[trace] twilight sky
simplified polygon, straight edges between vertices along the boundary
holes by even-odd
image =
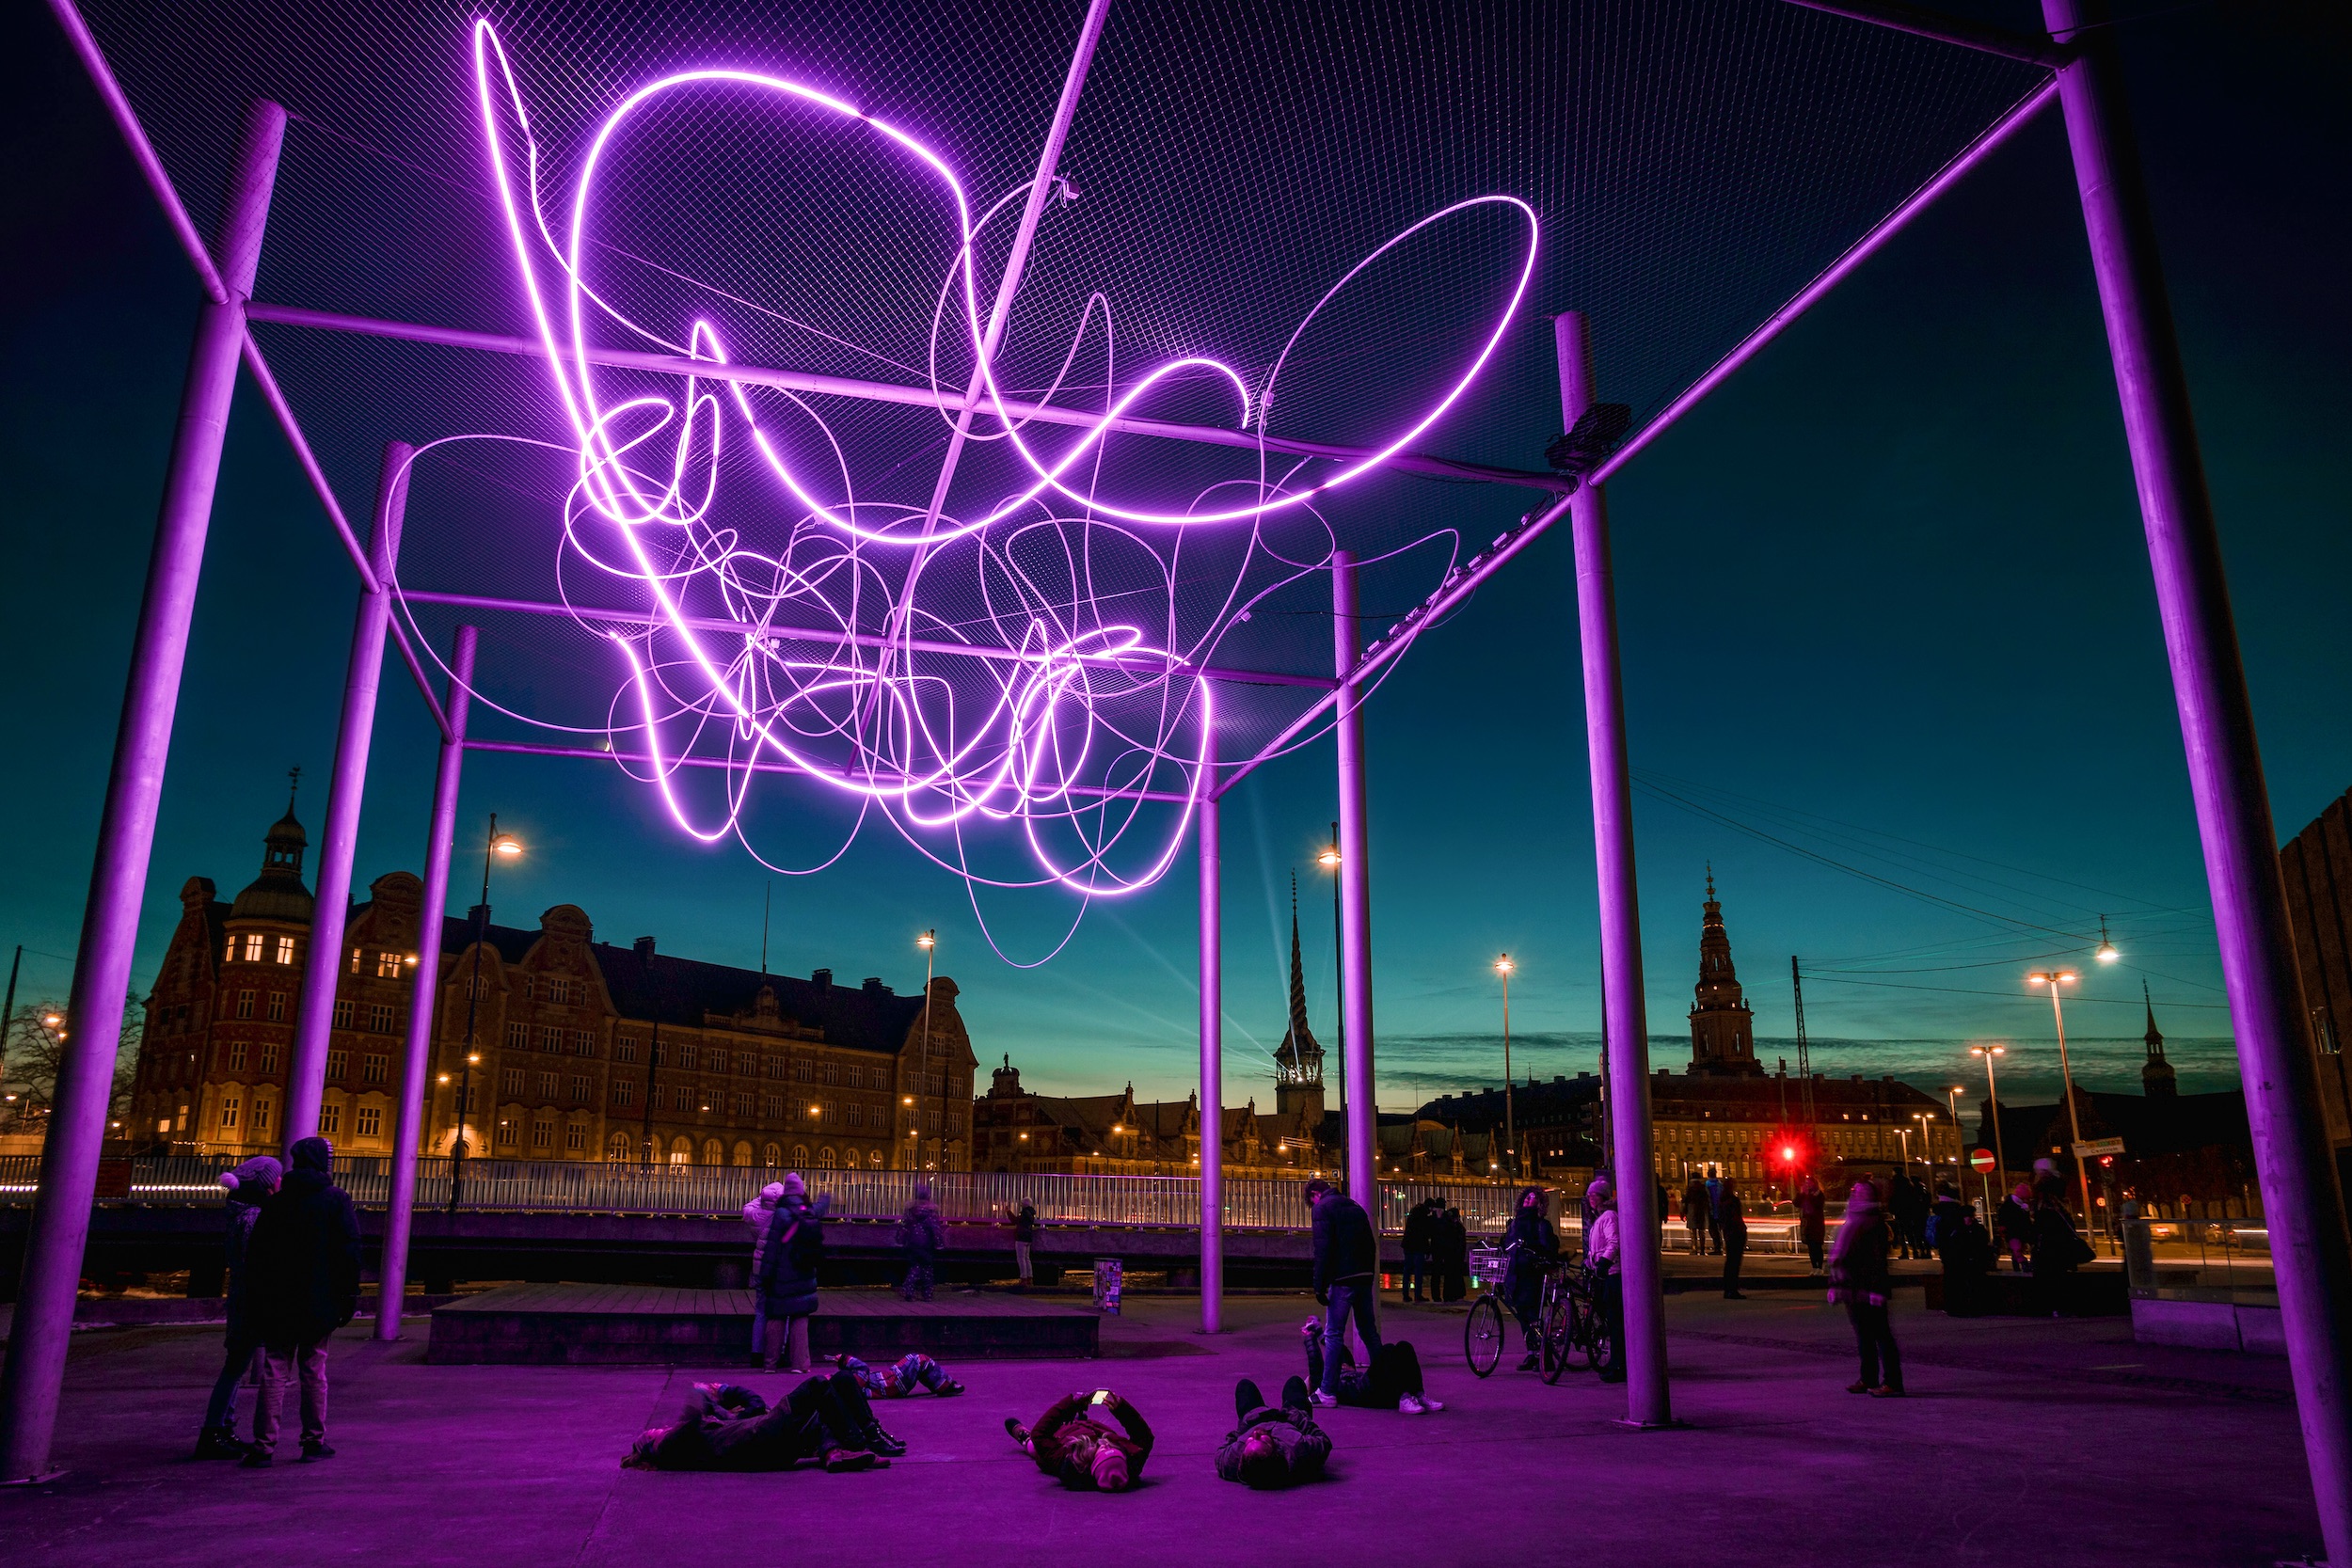
[[[1965,1040],[2003,1038],[2018,1091],[2056,1081],[2049,1013],[2021,980],[2042,959],[2086,963],[2103,912],[2126,961],[2091,972],[2068,1018],[2094,1085],[2135,1086],[2144,981],[2189,1089],[2236,1081],[2176,721],[2072,177],[2056,116],[2046,116],[1612,485],[1655,1061],[1682,1066],[1705,869],[1712,863],[1766,1058],[1793,1053],[1788,956],[1803,955],[1816,1068],[1970,1086]],[[0,632],[12,719],[0,786],[0,946],[25,945],[25,996],[64,994],[196,289],[46,14],[20,6],[0,22],[0,139],[14,183],[0,248],[0,572],[12,589]],[[2322,5],[2169,7],[2129,27],[2127,57],[2282,838],[2352,784],[2352,641],[2344,621],[2352,321],[2344,289],[2352,31]],[[1543,540],[1451,625],[1423,638],[1369,710],[1379,1097],[1392,1110],[1500,1070],[1494,953],[1513,953],[1515,1063],[1542,1075],[1593,1067],[1598,1013],[1592,862],[1565,532]],[[350,576],[266,414],[241,392],[226,459],[151,878],[139,980],[151,976],[186,876],[244,886],[294,763],[305,766],[304,820],[321,817],[352,601]],[[1009,1053],[1033,1086],[1184,1096],[1193,1074],[1194,882],[1188,856],[1148,895],[1091,911],[1076,940],[1043,968],[1011,968],[983,943],[962,886],[873,833],[823,876],[773,879],[772,968],[921,983],[914,931],[933,925],[983,1058]],[[493,894],[502,921],[577,902],[614,942],[652,932],[670,952],[755,964],[769,874],[737,851],[683,842],[637,785],[590,765],[469,757],[460,835],[492,810],[532,847]],[[1280,1037],[1289,873],[1299,868],[1313,1023],[1329,1043],[1330,893],[1311,857],[1333,814],[1328,744],[1263,769],[1227,800],[1228,1098],[1270,1097],[1265,1053]],[[398,671],[388,671],[357,877],[420,863],[432,757],[429,728]],[[999,940],[1041,936],[1011,916]]]

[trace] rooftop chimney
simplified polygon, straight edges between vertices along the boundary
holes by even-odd
[[[889,990],[879,976],[867,976],[861,982],[864,990],[866,993],[878,995],[889,994]]]
[[[656,940],[652,935],[638,937],[632,945],[641,964],[649,962],[656,953]]]
[[[811,979],[813,984],[821,990],[830,989],[833,983],[833,971],[829,968],[818,968],[812,972]]]
[[[485,904],[478,904],[469,908],[465,918],[469,928],[477,930],[486,927],[490,915],[490,907]]]

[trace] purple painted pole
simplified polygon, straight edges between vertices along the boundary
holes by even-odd
[[[1345,1097],[1346,1181],[1349,1194],[1364,1206],[1376,1228],[1380,1225],[1375,1090],[1365,755],[1361,714],[1362,688],[1342,687],[1336,703],[1342,965],[1345,1044],[1343,1069]],[[1356,569],[1352,554],[1335,550],[1332,560],[1334,672],[1343,679],[1358,663],[1359,653]]]
[[[244,306],[251,295],[286,117],[277,104],[257,101],[248,108],[232,169],[216,252],[227,298],[200,304],[125,691],[72,988],[69,1043],[59,1069],[0,1392],[0,1482],[25,1480],[46,1471],[132,969],[141,902],[222,447],[245,332]]]
[[[359,594],[346,673],[336,752],[317,865],[317,895],[294,1031],[283,1132],[285,1148],[316,1134],[350,899],[354,858],[390,610],[389,588],[398,553],[412,447],[395,440],[384,448],[371,536],[369,562],[373,582]]]
[[[477,639],[476,627],[462,625],[457,630],[443,710],[451,729],[440,749],[428,835],[418,940],[418,957],[403,1056],[400,1096],[396,1105],[388,1206],[379,1271],[379,1303],[373,1337],[387,1343],[400,1337],[400,1305],[405,1298],[415,1195],[417,1158],[423,1140],[423,1104],[437,1008],[440,942],[453,845],[453,819],[459,793]]]
[[[1651,1118],[1650,1083],[1628,753],[1605,495],[1599,484],[1588,484],[1570,499],[1599,907],[1610,1119],[1619,1225],[1628,1423],[1646,1428],[1671,1423]],[[1588,333],[1581,312],[1565,312],[1553,320],[1565,428],[1569,429],[1596,399]]]
[[[1221,1075],[1221,840],[1220,807],[1213,794],[1214,766],[1208,768],[1198,814],[1200,956],[1200,1332],[1213,1335],[1221,1331],[1222,1253]]]
[[[2112,30],[2098,0],[2043,0],[2044,19],[2055,40],[2080,51],[2060,72],[2060,93],[2140,503],[2200,829],[2303,1436],[2328,1561],[2352,1564],[2352,1261],[2347,1261],[2344,1205],[2332,1169],[2273,826],[2218,543]]]

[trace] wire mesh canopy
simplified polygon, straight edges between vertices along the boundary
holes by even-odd
[[[976,886],[1061,886],[1091,898],[1145,887],[1169,864],[1192,805],[1275,750],[1308,743],[1335,683],[1330,571],[1338,550],[1359,562],[1364,638],[1409,641],[1442,592],[1566,486],[1543,462],[1562,422],[1548,311],[1586,311],[1606,391],[1647,420],[2047,79],[2032,65],[1764,0],[1153,0],[905,3],[423,4],[97,0],[87,20],[198,224],[217,207],[244,104],[266,97],[290,110],[252,330],[344,510],[369,511],[386,442],[410,443],[396,591],[414,641],[445,648],[458,621],[484,627],[476,737],[609,752],[698,837],[735,836],[781,871],[815,870],[877,816]],[[834,848],[787,858],[753,830],[755,798],[776,788],[840,800]]]

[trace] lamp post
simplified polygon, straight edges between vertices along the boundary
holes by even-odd
[[[1947,1093],[1955,1132],[1955,1154],[1956,1167],[1965,1155],[1963,1140],[1961,1134],[1961,1118],[1957,1103],[1957,1096],[1963,1091],[1961,1085],[1948,1085]],[[1980,1170],[1980,1182],[1985,1197],[1985,1220],[1989,1227],[1993,1217],[1993,1201],[1990,1195],[1989,1178]],[[1956,1182],[1961,1192],[1964,1193],[1964,1172],[1956,1169]]]
[[[1935,1118],[1932,1113],[1913,1113],[1912,1119],[1918,1123],[1922,1143],[1923,1164],[1925,1168],[1925,1180],[1931,1197],[1933,1185],[1933,1166],[1935,1160],[1931,1125]]]
[[[1988,1117],[1993,1125],[1996,1167],[2002,1174],[2005,1191],[2007,1169],[1998,1106],[1994,1069],[1994,1058],[2006,1053],[2006,1047],[2000,1045],[1970,1046],[1970,1054],[1982,1058],[1986,1067],[1988,1082]],[[1991,1203],[1988,1203],[1987,1224],[1992,1224]]]
[[[1335,977],[1334,1053],[1343,1065],[1346,1059],[1345,1036],[1344,958],[1342,932],[1342,892],[1339,873],[1342,862],[1339,847],[1339,823],[1330,824],[1331,836],[1328,845],[1316,856],[1317,863],[1331,874],[1333,890]],[[1344,1095],[1344,1069],[1343,1065],[1342,1085]]]
[[[1502,981],[1502,1015],[1503,1085],[1506,1117],[1506,1149],[1512,1156],[1514,1180],[1523,1179],[1524,1164],[1517,1148],[1516,1140],[1508,1007],[1508,989],[1510,976],[1516,966],[1505,952],[1500,956],[1493,966]]]
[[[497,856],[516,857],[523,851],[518,839],[498,832],[496,813],[489,816],[480,899],[475,910],[475,927],[467,1023],[466,1048],[457,1088],[449,1210],[453,1215],[458,1212],[461,1197],[463,1163],[466,1157],[466,1131],[470,1094],[470,1071],[480,1059],[475,1040],[481,981],[482,949],[485,942],[489,906],[488,895],[492,864]]]
[[[917,945],[926,953],[927,974],[923,1014],[921,1072],[929,1072],[930,1060],[931,985],[935,963],[935,927],[917,936]],[[946,1074],[940,1073],[939,1092],[942,1125],[940,1139],[939,1167],[944,1174],[947,1164],[946,1109]],[[922,1142],[918,1135],[915,1141],[918,1170],[921,1165]]]
[[[2072,1143],[2079,1146],[2082,1140],[2064,1032],[2060,990],[2064,985],[2077,983],[2080,977],[2071,969],[2032,973],[2028,977],[2028,984],[2047,986],[2053,1005],[2055,1023]],[[2080,1155],[2070,1148],[2076,1168],[2080,1185],[2085,1227],[2094,1230],[2087,1174]],[[2103,942],[2102,956],[2113,950]]]

